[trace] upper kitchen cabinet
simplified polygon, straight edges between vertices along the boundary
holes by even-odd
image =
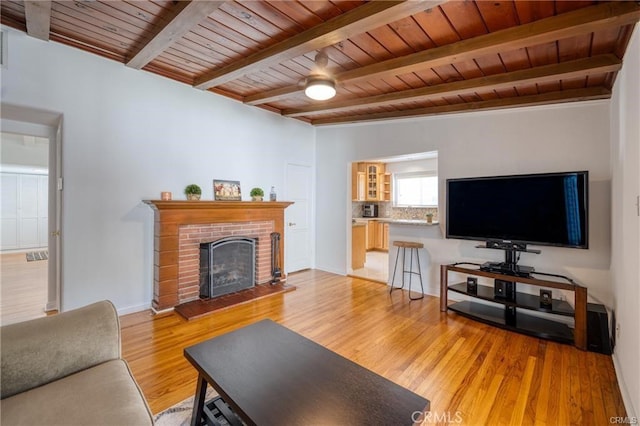
[[[352,163],[352,201],[366,201],[366,175],[365,171],[366,167],[364,163]]]
[[[380,163],[366,163],[366,201],[379,201],[381,192],[380,189],[380,175],[384,173],[384,165]]]
[[[352,197],[353,201],[391,201],[391,174],[385,172],[385,163],[369,163],[359,162],[357,163],[352,163]]]

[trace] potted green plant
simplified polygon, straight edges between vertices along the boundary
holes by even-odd
[[[251,189],[250,194],[251,198],[252,196],[252,201],[261,201],[263,200],[264,192],[261,188],[256,188],[258,187]]]
[[[433,218],[434,214],[430,212],[431,213],[427,213],[426,216],[427,223],[431,223],[433,222]]]
[[[201,189],[198,185],[194,184],[189,184],[191,185],[186,186],[184,192],[188,200],[199,200],[201,196]]]

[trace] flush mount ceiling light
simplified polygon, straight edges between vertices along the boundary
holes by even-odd
[[[333,98],[336,94],[335,82],[333,78],[330,77],[326,69],[328,64],[329,57],[323,50],[317,53],[314,61],[315,65],[312,71],[312,75],[306,79],[305,88],[305,95],[311,99],[321,101]]]
[[[312,77],[309,78],[305,87],[305,95],[311,99],[320,101],[325,100],[331,99],[336,95],[335,82],[331,79],[324,77]]]

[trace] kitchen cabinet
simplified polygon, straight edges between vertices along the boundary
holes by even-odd
[[[366,201],[366,182],[365,163],[352,163],[352,201]]]
[[[367,221],[367,231],[366,246],[366,250],[371,250],[375,248],[375,241],[376,225],[377,221]]]
[[[387,172],[381,174],[381,201],[392,201],[392,193],[391,174]]]
[[[366,201],[380,201],[384,200],[383,196],[382,187],[382,178],[385,172],[385,165],[382,163],[366,163]]]
[[[352,224],[352,268],[354,270],[363,268],[365,263],[366,257],[365,240],[366,242],[366,224],[358,223]]]
[[[389,224],[373,220],[368,223],[369,228],[368,233],[368,243],[367,250],[373,250],[388,251],[388,246]]]
[[[391,201],[391,174],[385,172],[385,163],[369,163],[360,162],[356,163],[352,163],[352,201]]]

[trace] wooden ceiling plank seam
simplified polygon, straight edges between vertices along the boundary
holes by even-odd
[[[26,28],[26,22],[17,17],[12,16],[8,16],[2,13],[2,17],[1,24],[15,29],[26,33],[27,29]]]
[[[186,39],[203,46],[207,51],[214,53],[215,51],[212,45],[220,46],[224,46],[225,49],[232,51],[236,55],[240,55],[254,52],[254,49],[249,49],[245,46],[233,40],[224,38],[203,25],[197,25],[193,28],[175,43],[179,43]],[[198,41],[194,40],[197,38]]]
[[[131,53],[130,59],[127,60],[126,65],[131,68],[140,69],[142,68],[188,32],[197,24],[224,4],[225,0],[218,1],[211,0],[205,1],[178,2],[175,7],[175,13],[153,32],[150,38],[141,43],[138,48]]]
[[[175,42],[172,46],[179,45],[187,45],[187,43],[194,45],[195,50],[201,51],[204,56],[210,56],[218,58],[224,63],[226,63],[232,60],[231,58],[238,54],[237,52],[212,40],[210,40],[195,32],[191,31]]]
[[[96,32],[91,28],[85,28],[81,25],[58,18],[52,24],[50,35],[52,38],[54,34],[62,34],[65,40],[74,40],[74,47],[81,46],[91,46],[100,51],[108,52],[124,59],[127,51],[127,47],[125,42],[116,40],[112,37],[115,34],[106,32],[102,34]],[[84,37],[81,38],[77,37],[80,35]]]
[[[124,51],[122,54],[118,54],[108,49],[104,49],[94,44],[88,44],[77,40],[73,37],[66,36],[65,34],[54,31],[52,31],[50,35],[50,40],[76,48],[103,57],[121,62],[124,57]]]
[[[120,2],[76,2],[73,3],[73,7],[80,12],[106,23],[110,23],[129,32],[131,34],[135,34],[135,39],[147,36],[151,32],[153,25],[139,16],[135,16],[121,10],[116,6],[120,6]],[[60,3],[56,3],[56,7],[60,7]]]
[[[476,1],[468,2],[454,1],[442,5],[442,9],[451,25],[453,26],[461,40],[475,37],[489,33],[488,28],[480,12]]]
[[[259,15],[264,20],[276,27],[282,32],[288,33],[292,35],[308,29],[300,24],[294,19],[283,13],[277,8],[273,6],[272,2],[264,2],[266,1],[259,2],[253,1],[255,2],[244,2],[243,5],[246,9],[250,10],[254,13]]]
[[[413,16],[407,17],[389,24],[389,26],[399,38],[416,52],[427,49],[432,48],[436,46],[420,26],[418,25]]]
[[[214,19],[215,22],[220,24],[225,28],[229,29],[229,31],[236,32],[244,36],[253,41],[253,44],[260,50],[272,45],[276,43],[273,38],[255,28],[243,21],[221,9],[220,8]]]
[[[515,6],[513,1],[490,2],[484,1],[478,1],[476,5],[488,31],[493,32],[515,26],[520,25]]]
[[[261,47],[257,41],[238,31],[234,28],[230,28],[221,21],[221,17],[226,15],[217,13],[214,20],[211,16],[200,22],[199,26],[213,33],[218,37],[234,42],[242,46],[246,50],[258,51]]]
[[[51,0],[39,0],[35,1],[29,0],[25,0],[24,4],[25,10],[25,17],[27,34],[35,38],[45,41],[49,41],[50,28],[51,24],[51,9],[52,7]]]
[[[320,24],[325,21],[324,20],[308,9],[303,6],[305,5],[290,1],[278,1],[271,3],[271,6],[277,9],[282,13],[289,17],[307,29]]]
[[[523,25],[480,36],[475,39],[464,40],[451,44],[369,65],[335,75],[337,83],[351,82],[387,74],[403,74],[421,69],[459,61],[493,53],[502,55],[504,50],[512,50],[523,49],[529,55],[526,48],[530,45],[592,32],[594,28],[601,28],[610,25],[617,26],[624,22],[635,23],[640,17],[640,6],[635,2],[624,2],[620,3],[606,3],[579,10]],[[281,88],[252,96],[244,102],[250,105],[257,105],[263,102],[270,102],[299,93],[301,89],[297,87],[289,87],[288,90]],[[531,58],[527,58],[531,67]]]
[[[105,22],[85,14],[81,11],[72,8],[64,7],[52,7],[52,20],[51,24],[52,30],[63,22],[70,26],[70,31],[75,27],[83,30],[87,33],[94,34],[106,40],[111,40],[111,43],[121,48],[129,49],[131,45],[135,42],[138,34],[133,34],[126,31],[121,31]]]
[[[393,57],[404,56],[415,52],[415,50],[407,43],[392,29],[390,25],[384,25],[382,26],[368,31],[368,34],[387,50]]]
[[[355,9],[349,11],[326,22],[269,47],[246,58],[241,58],[233,64],[220,70],[215,70],[197,79],[195,87],[203,89],[218,85],[269,64],[298,56],[311,51],[323,48],[381,25],[435,6],[443,1],[432,0],[426,1],[389,2],[379,1],[369,2]]]
[[[115,39],[119,40],[118,44],[123,47],[132,45],[139,37],[139,33],[133,33],[117,26],[113,23],[86,13],[84,9],[78,9],[55,3],[52,9],[52,26],[55,25],[58,19],[64,19],[71,24],[76,25],[80,23],[93,31],[98,29],[105,34],[108,34]]]
[[[498,88],[512,86],[518,84],[549,82],[550,81],[590,74],[611,72],[620,69],[622,62],[613,54],[607,54],[594,57],[559,64],[546,65],[530,69],[443,84],[439,86],[434,86],[374,96],[362,99],[353,99],[340,102],[331,102],[295,110],[282,110],[282,115],[289,117],[306,116],[313,114],[320,114],[328,111],[339,112],[357,108],[421,99],[430,98],[437,96],[455,96],[479,89]]]
[[[255,13],[247,7],[250,2],[229,1],[220,9],[239,21],[245,23],[260,32],[264,34],[270,39],[280,41],[287,39],[296,34],[295,31],[280,28],[262,16]]]
[[[328,119],[311,119],[311,124],[317,126],[343,124],[406,118],[476,111],[481,110],[490,110],[561,103],[603,99],[611,98],[611,90],[600,87],[582,89],[522,97],[500,99],[463,104],[400,111],[396,113],[368,114],[360,114]]]
[[[624,26],[621,30],[621,34],[618,40],[618,43],[616,47],[614,52],[618,58],[622,58],[627,48],[632,36],[635,25],[632,24]]]
[[[186,66],[190,71],[188,72],[192,73],[192,77],[203,71],[201,69],[206,69],[212,65],[210,62],[202,61],[197,58],[182,51],[170,47],[163,53],[162,57],[168,60],[172,60],[178,64],[181,64],[183,68],[186,72]]]

